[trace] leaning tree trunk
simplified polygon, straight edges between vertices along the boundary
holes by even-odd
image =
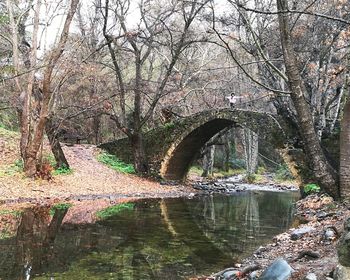
[[[277,0],[277,7],[279,12],[278,16],[280,33],[284,59],[289,86],[291,99],[296,110],[299,128],[304,144],[304,150],[309,160],[309,165],[312,170],[315,177],[320,185],[324,190],[335,198],[339,198],[338,182],[335,170],[330,165],[326,159],[315,131],[311,110],[305,99],[304,94],[306,90],[299,72],[297,62],[297,58],[292,45],[288,15],[285,11],[288,10],[287,0]]]
[[[67,160],[65,156],[59,141],[57,138],[57,132],[56,128],[53,123],[51,118],[48,118],[46,122],[45,129],[47,135],[50,143],[51,149],[52,152],[55,158],[56,164],[56,168],[64,167],[69,168],[69,165]]]

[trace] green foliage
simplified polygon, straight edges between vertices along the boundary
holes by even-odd
[[[11,176],[15,174],[23,171],[23,161],[20,159],[18,159],[12,164],[5,166],[1,169],[0,170],[0,177]]]
[[[175,124],[172,122],[168,122],[170,123],[165,123],[164,126],[165,129],[171,129],[175,127]]]
[[[0,215],[9,215],[19,217],[22,213],[22,211],[21,210],[17,210],[3,209],[4,210],[0,210]]]
[[[260,166],[257,168],[257,172],[256,173],[260,175],[264,174],[265,172],[266,174],[266,168],[264,166]]]
[[[189,173],[197,176],[201,176],[203,172],[203,169],[201,167],[196,165],[197,166],[191,166],[190,171],[189,169]]]
[[[49,212],[52,217],[55,214],[56,210],[64,210],[68,209],[73,205],[70,203],[60,203],[56,204],[51,207]]]
[[[64,164],[62,166],[56,169],[51,173],[54,175],[68,175],[73,173],[73,169],[70,168]]]
[[[308,195],[314,193],[318,193],[320,191],[320,187],[316,184],[312,183],[308,184],[307,183],[304,187],[304,193]]]
[[[47,162],[48,163],[53,167],[57,165],[55,158],[54,158],[53,154],[44,154],[42,160],[43,162]]]
[[[9,16],[6,14],[1,13],[0,16],[0,24],[8,24],[9,22]]]
[[[247,174],[244,178],[245,181],[250,184],[258,183],[262,181],[263,181],[263,177],[259,174]]]
[[[233,169],[245,169],[246,165],[244,159],[235,158],[235,159],[230,160],[230,164]]]
[[[280,181],[284,181],[293,180],[294,178],[289,169],[287,165],[285,164],[283,164],[279,166],[275,173],[275,177],[274,175],[275,180]]]
[[[134,209],[135,205],[134,203],[122,203],[120,204],[114,205],[104,209],[97,212],[96,211],[96,216],[100,219],[106,219],[111,217],[123,211],[127,210],[129,211]]]
[[[128,164],[120,160],[114,155],[109,154],[105,152],[100,154],[99,154],[97,158],[98,161],[105,164],[111,168],[122,173],[133,174],[135,173],[135,170],[132,164]]]

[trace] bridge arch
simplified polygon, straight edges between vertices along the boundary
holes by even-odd
[[[144,134],[144,141],[146,152],[152,173],[160,175],[164,180],[183,180],[187,174],[188,170],[196,155],[208,140],[223,129],[230,126],[237,127],[246,127],[257,133],[259,137],[278,149],[283,149],[286,143],[296,135],[295,129],[291,127],[279,116],[263,112],[253,111],[238,109],[227,109],[216,109],[203,111],[193,115],[177,120],[173,122],[149,131]],[[133,155],[129,141],[126,137],[118,140],[102,144],[99,147],[104,149],[126,162],[133,163]]]
[[[177,135],[167,151],[161,163],[160,170],[161,177],[166,180],[183,180],[186,176],[191,165],[201,149],[211,138],[222,130],[228,127],[246,127],[258,133],[259,137],[271,142],[276,147],[281,148],[286,140],[286,133],[281,124],[275,117],[269,114],[265,113],[240,110],[227,110],[217,110],[207,111],[206,114],[199,114],[193,118],[193,123],[181,134]]]

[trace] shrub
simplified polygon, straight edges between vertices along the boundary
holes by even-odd
[[[99,154],[97,158],[98,161],[105,164],[111,168],[122,173],[126,173],[131,174],[135,173],[135,170],[132,164],[129,164],[124,162],[120,160],[115,156],[104,152],[104,153]]]
[[[61,164],[63,165],[53,171],[52,174],[55,175],[68,175],[73,173],[73,169],[72,169],[64,164]]]
[[[245,182],[246,181],[249,183],[253,183],[257,181],[258,177],[256,174],[247,174],[245,178]]]
[[[306,184],[303,189],[305,194],[308,195],[314,193],[318,193],[320,191],[320,187],[316,184],[312,183],[308,184]]]
[[[275,179],[280,181],[293,180],[294,178],[289,169],[287,165],[285,164],[283,164],[279,166],[275,173]]]

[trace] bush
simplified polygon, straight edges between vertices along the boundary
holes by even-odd
[[[133,174],[135,173],[135,170],[132,164],[129,164],[124,162],[120,160],[115,156],[104,152],[104,153],[99,154],[97,158],[98,161],[105,164],[111,168],[122,173]]]
[[[287,165],[285,164],[283,164],[279,166],[279,167],[276,171],[274,176],[276,180],[282,181],[293,180],[294,178],[289,169]]]
[[[68,175],[73,173],[73,169],[72,169],[64,164],[63,165],[56,169],[51,173],[54,175]]]
[[[246,165],[244,159],[239,159],[238,158],[230,160],[230,164],[233,169],[245,169],[246,167]]]
[[[316,184],[312,183],[308,184],[306,184],[303,189],[305,194],[308,195],[314,193],[318,193],[320,191],[320,187]]]

